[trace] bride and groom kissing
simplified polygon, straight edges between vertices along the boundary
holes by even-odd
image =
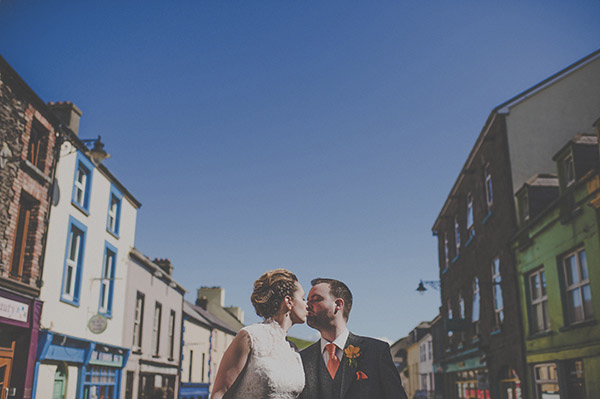
[[[318,278],[311,281],[312,286],[306,301],[304,290],[293,273],[285,269],[275,269],[265,273],[255,282],[251,300],[257,314],[264,318],[264,322],[244,327],[237,335],[224,354],[212,390],[211,399],[364,399],[406,399],[399,375],[392,361],[389,345],[382,341],[353,334],[346,327],[352,305],[352,293],[344,283],[335,279]],[[321,339],[300,352],[286,338],[290,326],[306,322],[320,333]]]

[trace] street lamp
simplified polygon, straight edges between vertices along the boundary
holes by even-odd
[[[87,145],[93,143],[93,147],[88,151],[86,155],[88,155],[92,161],[96,166],[100,165],[104,160],[111,156],[104,150],[104,143],[101,142],[101,137],[100,135],[95,139],[82,139],[81,141]]]
[[[436,290],[440,289],[441,282],[439,280],[431,281],[426,281],[420,280],[419,284],[416,290],[417,291],[422,295],[428,289],[424,286],[426,285]]]

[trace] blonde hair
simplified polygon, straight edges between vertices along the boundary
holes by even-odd
[[[292,296],[297,289],[296,284],[298,280],[294,273],[284,268],[279,268],[265,273],[254,282],[254,290],[251,296],[251,301],[255,309],[257,315],[265,318],[269,318],[276,314],[286,296]]]

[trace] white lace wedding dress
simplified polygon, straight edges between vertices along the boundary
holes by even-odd
[[[286,333],[276,321],[268,320],[263,323],[250,325],[244,328],[251,338],[251,353],[244,374],[234,390],[231,397],[237,399],[296,399],[304,388],[305,378],[300,355],[292,348],[286,339]]]

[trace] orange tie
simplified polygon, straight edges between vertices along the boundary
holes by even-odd
[[[340,362],[336,354],[336,348],[335,344],[331,343],[326,344],[326,349],[329,355],[329,360],[327,366],[328,371],[332,379],[335,378],[336,373],[338,369]]]

